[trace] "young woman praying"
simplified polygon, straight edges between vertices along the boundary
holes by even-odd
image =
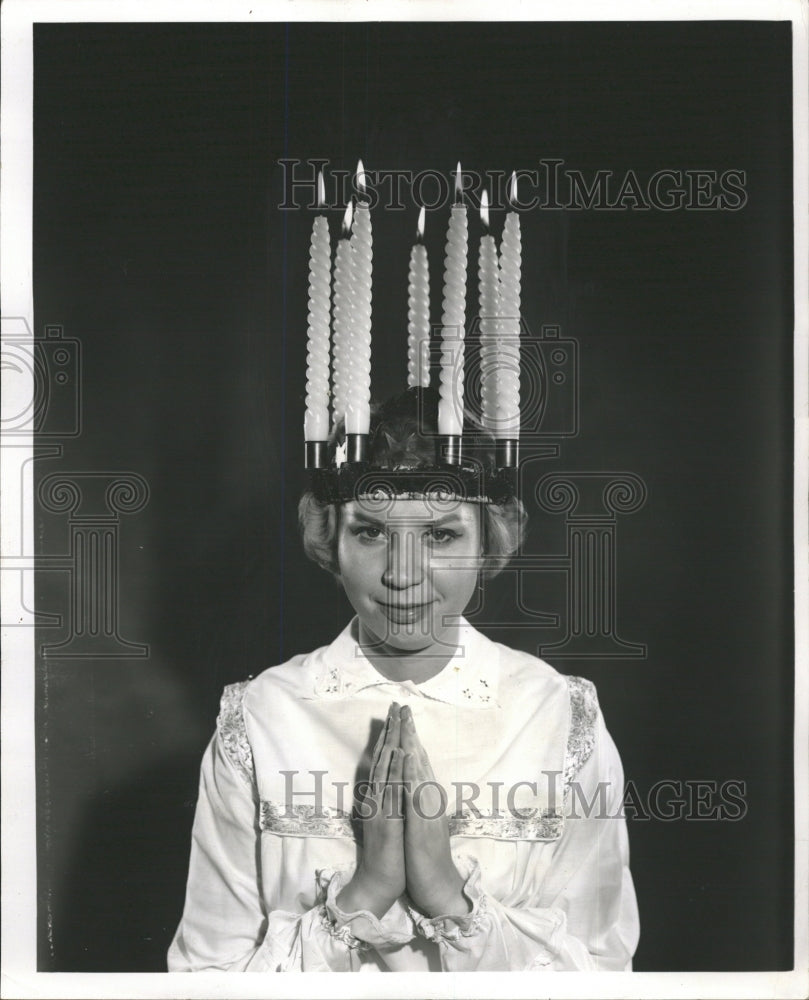
[[[520,546],[526,520],[522,502],[498,478],[492,441],[471,423],[464,428],[463,454],[470,457],[455,481],[436,466],[437,393],[419,387],[394,398],[374,411],[362,476],[332,470],[301,498],[299,515],[305,553],[337,578],[356,614],[333,642],[225,689],[215,734],[203,758],[184,913],[169,952],[170,970],[307,971],[629,970],[640,932],[624,821],[622,765],[589,681],[561,674],[542,660],[484,637],[463,615],[487,579],[501,570]],[[332,457],[346,444],[340,425],[330,441]]]

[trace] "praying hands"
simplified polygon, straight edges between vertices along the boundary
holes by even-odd
[[[441,796],[426,752],[418,737],[410,708],[393,702],[373,753],[368,788],[360,811],[363,827],[363,851],[354,876],[341,892],[336,902],[345,912],[368,910],[380,919],[405,890],[414,906],[429,917],[466,915],[471,908],[462,891],[464,881],[452,861],[447,818],[441,807]]]

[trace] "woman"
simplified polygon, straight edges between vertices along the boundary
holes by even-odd
[[[338,578],[357,615],[333,643],[226,689],[215,735],[203,759],[184,914],[168,954],[171,971],[484,970],[629,970],[638,937],[638,919],[622,811],[623,777],[619,756],[605,727],[591,682],[561,675],[539,659],[488,640],[462,617],[482,578],[499,572],[521,543],[525,514],[521,503],[499,480],[488,441],[467,425],[457,491],[435,477],[436,393],[410,389],[375,412],[369,439],[371,482],[354,481],[350,493],[327,487],[301,498],[300,516],[305,552]]]

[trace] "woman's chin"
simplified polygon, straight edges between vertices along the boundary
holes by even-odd
[[[379,653],[388,653],[394,655],[398,653],[415,654],[439,646],[447,645],[454,648],[453,644],[447,643],[444,637],[447,629],[439,627],[433,615],[406,616],[394,614],[389,615],[375,616],[372,623],[362,622],[368,644],[377,647]]]

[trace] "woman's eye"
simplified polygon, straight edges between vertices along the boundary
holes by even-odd
[[[446,529],[437,529],[431,529],[428,536],[431,541],[440,545],[447,544],[457,538],[458,534],[456,532]]]
[[[378,528],[370,526],[361,526],[354,529],[352,533],[361,540],[370,541],[378,539],[382,534],[382,530]]]

